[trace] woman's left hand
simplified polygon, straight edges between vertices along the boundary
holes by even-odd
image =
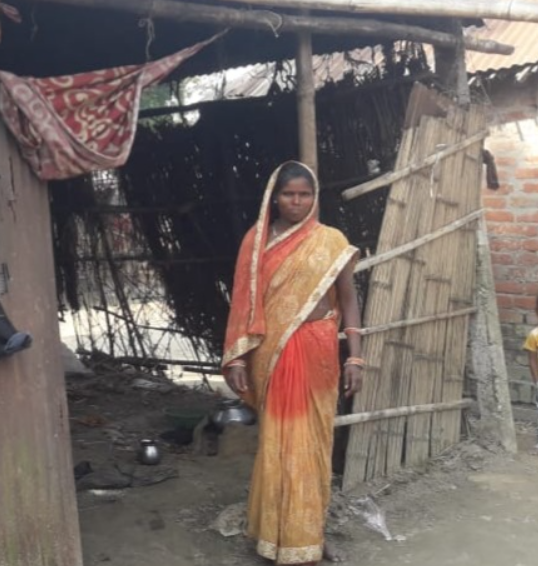
[[[357,393],[361,391],[362,387],[362,368],[356,365],[345,365],[344,368],[344,387],[345,397],[350,397]]]

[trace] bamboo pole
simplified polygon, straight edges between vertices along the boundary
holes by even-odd
[[[458,401],[442,403],[418,405],[403,407],[392,408],[368,412],[345,415],[336,417],[334,425],[336,427],[354,425],[362,423],[415,415],[465,409],[471,408],[476,402],[471,399],[463,399]]]
[[[482,214],[482,209],[469,213],[468,215],[438,229],[433,232],[420,237],[414,240],[383,253],[358,262],[355,268],[355,273],[365,270],[400,256],[421,246],[457,230],[473,221],[477,220]]]
[[[456,311],[443,313],[406,320],[398,321],[371,327],[364,328],[360,329],[358,333],[363,336],[367,336],[369,335],[387,331],[421,325],[426,323],[440,321],[476,313],[477,309],[473,306],[468,308],[462,309]],[[344,339],[345,334],[341,333],[339,336]]]
[[[490,132],[485,130],[473,135],[466,139],[447,148],[430,155],[419,163],[412,164],[396,171],[385,174],[371,181],[343,191],[342,196],[346,201],[368,193],[372,191],[392,184],[395,182],[420,171],[425,168],[433,166],[450,156],[484,139]]]
[[[301,16],[277,13],[267,10],[248,10],[167,0],[98,0],[35,0],[35,3],[49,3],[66,5],[84,8],[107,9],[139,15],[178,21],[260,30],[273,34],[307,31],[313,34],[334,35],[349,35],[412,41],[426,43],[436,46],[453,47],[457,46],[457,38],[450,34],[412,25],[397,24],[369,19],[362,20],[343,17]],[[490,40],[483,40],[469,36],[464,38],[464,45],[467,50],[496,54],[511,55],[515,47]]]
[[[300,160],[309,166],[316,172],[318,167],[317,146],[316,107],[315,106],[315,79],[313,65],[312,37],[310,33],[306,32],[301,32],[298,36],[296,63],[297,81],[298,138],[299,140],[299,152]]]
[[[442,0],[382,0],[217,0],[217,2],[231,2],[256,6],[267,6],[308,9],[313,10],[331,10],[355,13],[373,13],[441,17],[476,18],[483,18],[538,22],[538,4],[530,0],[475,0],[454,0],[450,2]]]

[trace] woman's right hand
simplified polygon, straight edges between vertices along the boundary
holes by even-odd
[[[235,367],[230,368],[225,378],[228,385],[233,392],[237,394],[245,393],[249,390],[248,383],[248,375],[247,371],[245,367],[233,366]]]

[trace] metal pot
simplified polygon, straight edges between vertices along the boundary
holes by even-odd
[[[159,464],[162,458],[161,452],[155,440],[144,439],[140,441],[140,449],[138,453],[138,458],[141,463],[147,465],[155,465]]]
[[[216,410],[210,415],[210,421],[217,426],[222,428],[231,423],[239,423],[247,425],[253,425],[256,421],[256,416],[253,410],[239,400],[226,400],[219,403]]]

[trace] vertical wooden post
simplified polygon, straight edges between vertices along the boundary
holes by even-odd
[[[0,262],[8,265],[10,279],[0,301],[16,329],[27,331],[33,336],[33,344],[29,349],[0,360],[0,566],[81,566],[82,559],[79,534],[63,368],[61,360],[49,204],[47,187],[31,173],[0,120]]]
[[[308,165],[316,172],[318,167],[317,150],[317,136],[316,119],[315,96],[315,82],[313,64],[312,35],[307,32],[302,32],[298,34],[298,40],[296,61],[297,83],[298,122],[299,142],[299,157],[301,161]]]
[[[459,19],[447,19],[442,25],[441,29],[455,36],[460,40],[457,46],[453,48],[435,47],[435,71],[449,92],[457,97],[459,104],[464,106],[470,104],[470,92],[465,61],[465,48],[463,40],[463,28]]]

